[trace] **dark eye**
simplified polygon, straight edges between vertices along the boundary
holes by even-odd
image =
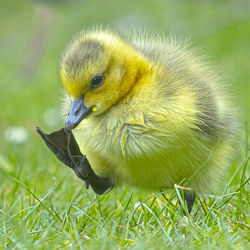
[[[104,81],[104,76],[101,74],[99,74],[95,76],[91,81],[90,87],[92,88],[96,88],[102,85]]]

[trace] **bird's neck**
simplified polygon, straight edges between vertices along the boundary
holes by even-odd
[[[134,52],[133,54],[128,54],[124,56],[125,60],[124,62],[125,70],[122,80],[121,88],[120,89],[120,93],[121,97],[124,97],[131,94],[133,89],[136,87],[137,88],[147,82],[150,77],[152,74],[152,64],[143,56]]]

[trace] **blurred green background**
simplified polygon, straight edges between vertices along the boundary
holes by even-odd
[[[188,39],[193,46],[201,48],[201,53],[207,54],[211,60],[226,77],[230,82],[234,99],[243,121],[249,120],[250,108],[250,72],[249,68],[250,18],[250,1],[244,0],[234,1],[223,0],[217,1],[213,0],[173,1],[156,0],[122,1],[109,0],[101,1],[60,0],[48,1],[13,1],[1,0],[0,7],[0,80],[1,105],[0,110],[0,125],[1,137],[8,126],[22,126],[27,129],[30,136],[34,135],[34,126],[39,125],[45,129],[53,129],[63,124],[57,116],[61,103],[62,89],[58,73],[58,62],[61,52],[74,34],[80,30],[94,25],[103,24],[115,29],[134,27],[147,27],[160,33],[173,34],[181,39]],[[0,147],[7,147],[5,139],[1,138]],[[35,138],[26,143],[37,142]]]
[[[250,0],[244,0],[140,0],[136,1],[126,0],[121,1],[111,0],[74,0],[32,1],[24,0],[20,1],[0,0],[0,198],[0,212],[5,215],[1,218],[4,222],[3,233],[6,242],[11,242],[22,237],[24,244],[41,236],[39,232],[46,231],[46,222],[50,216],[40,208],[36,210],[36,214],[29,212],[28,217],[22,211],[36,202],[34,195],[30,193],[29,188],[39,197],[46,195],[46,203],[48,207],[60,213],[68,212],[67,204],[73,200],[82,207],[96,202],[95,197],[90,191],[86,192],[81,181],[76,178],[73,172],[67,169],[59,163],[46,147],[35,131],[35,127],[39,126],[48,132],[61,127],[64,123],[60,115],[60,110],[63,92],[58,73],[58,62],[61,53],[72,36],[80,30],[96,25],[104,24],[116,29],[120,29],[132,27],[146,27],[159,33],[172,34],[181,39],[188,39],[192,46],[200,48],[201,53],[209,56],[211,61],[228,80],[243,128],[247,120],[250,125],[250,49]],[[123,194],[117,199],[118,191],[114,190],[108,198],[109,202],[101,204],[107,208],[107,214],[111,214],[113,204],[121,207],[126,205]],[[239,139],[239,145],[245,145],[244,131]],[[51,235],[56,238],[53,225],[51,229]],[[16,215],[20,213],[22,220],[27,224],[22,224],[21,220]],[[8,238],[14,231],[16,235],[13,239]],[[34,215],[32,223],[27,219]],[[38,233],[29,234],[33,230]]]
[[[235,103],[239,112],[242,127],[246,121],[250,122],[250,72],[249,68],[250,20],[250,1],[242,0],[201,1],[197,0],[189,1],[166,1],[162,0],[116,1],[112,0],[98,1],[78,0],[30,1],[26,0],[20,1],[1,0],[0,7],[0,96],[1,100],[0,111],[0,168],[15,172],[20,168],[23,173],[30,173],[30,167],[35,176],[40,176],[37,167],[41,171],[48,169],[56,171],[61,171],[48,165],[47,161],[43,162],[43,158],[53,156],[43,148],[43,143],[35,131],[37,124],[46,131],[51,131],[63,126],[63,120],[60,116],[60,110],[63,92],[58,73],[58,62],[61,52],[75,33],[82,29],[101,24],[107,25],[114,29],[119,29],[133,27],[147,27],[160,33],[172,34],[181,39],[188,39],[192,46],[200,48],[201,52],[209,56],[211,61],[229,81]],[[241,136],[240,144],[244,144],[244,135]],[[64,168],[59,175],[65,176]],[[52,157],[52,165],[57,164]],[[30,158],[35,162],[31,165]]]
[[[22,176],[33,174],[37,178],[41,177],[40,171],[47,173],[44,178],[52,181],[53,174],[48,178],[49,174],[45,171],[57,172],[58,176],[62,177],[70,173],[55,166],[61,166],[44,146],[41,140],[34,130],[37,125],[47,131],[52,131],[63,126],[64,122],[60,114],[63,92],[58,73],[58,62],[62,51],[74,34],[83,29],[96,25],[104,24],[114,29],[120,29],[132,27],[146,27],[159,33],[172,34],[182,40],[189,40],[192,46],[200,48],[201,53],[209,56],[211,61],[218,69],[228,79],[243,127],[246,121],[250,122],[250,72],[249,68],[250,20],[250,1],[244,0],[201,1],[197,0],[189,1],[159,0],[117,1],[113,0],[97,1],[90,0],[18,1],[1,0],[0,7],[0,99],[0,168]],[[244,132],[239,140],[239,144],[244,145]]]

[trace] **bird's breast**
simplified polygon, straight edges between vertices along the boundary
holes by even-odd
[[[198,160],[203,159],[195,152],[197,148],[189,148],[188,143],[184,143],[176,139],[174,143],[170,142],[173,138],[169,137],[167,132],[161,126],[157,127],[150,124],[140,123],[131,120],[126,123],[112,120],[108,123],[101,120],[97,123],[87,119],[76,132],[76,138],[80,146],[83,153],[86,154],[94,170],[101,175],[111,175],[118,180],[140,187],[147,188],[172,187],[174,183],[178,183],[188,176],[190,176],[194,170],[195,165],[199,164]],[[192,164],[185,159],[193,153]]]

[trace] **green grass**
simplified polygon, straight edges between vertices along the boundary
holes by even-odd
[[[77,248],[110,249],[115,248],[152,249],[179,248],[194,249],[250,249],[250,240],[249,150],[250,98],[249,52],[250,32],[250,4],[246,1],[152,1],[148,0],[130,1],[68,1],[27,1],[12,1],[2,0],[0,6],[0,94],[0,248],[32,249]],[[46,131],[51,131],[61,127],[64,123],[54,115],[59,110],[62,91],[58,74],[58,59],[62,50],[76,31],[101,22],[115,28],[134,26],[148,26],[160,32],[172,33],[181,38],[188,37],[193,45],[200,48],[224,73],[231,84],[235,103],[240,114],[240,122],[243,128],[248,123],[244,132],[240,134],[235,148],[237,153],[231,163],[232,169],[218,193],[205,197],[199,197],[190,216],[184,217],[178,201],[182,198],[182,190],[177,188],[173,190],[163,190],[169,201],[165,200],[161,192],[154,194],[124,186],[113,190],[105,196],[96,196],[92,190],[85,190],[84,183],[77,179],[72,171],[61,164],[48,150],[35,131],[35,126],[39,125]],[[26,129],[29,137],[21,144],[6,140],[6,131],[13,126],[20,126]]]

